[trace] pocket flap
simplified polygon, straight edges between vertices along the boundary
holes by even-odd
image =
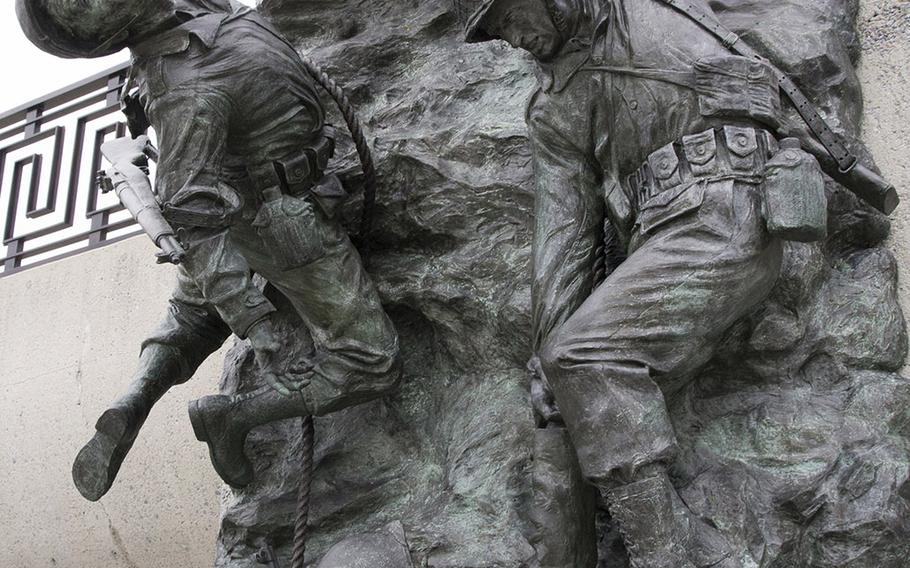
[[[715,135],[713,129],[701,133],[682,137],[684,151],[689,162],[698,165],[703,165],[707,163],[715,157],[717,151]]]
[[[758,148],[758,143],[755,129],[730,126],[725,126],[724,131],[727,147],[732,153],[741,157],[745,157],[755,152]]]
[[[703,201],[706,186],[704,182],[699,182],[689,186],[682,186],[679,192],[665,193],[658,196],[658,198],[667,198],[658,200],[654,198],[645,204],[639,216],[639,221],[641,232],[646,234],[663,225],[681,216],[699,208]]]
[[[655,178],[662,181],[671,178],[676,172],[679,165],[679,159],[676,154],[673,143],[671,143],[652,153],[648,158],[648,162]]]
[[[312,209],[310,204],[306,200],[287,195],[282,196],[282,211],[289,217],[298,217],[302,215],[310,213]]]

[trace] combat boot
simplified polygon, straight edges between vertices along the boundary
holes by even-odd
[[[177,375],[161,368],[162,374],[153,376],[142,374],[131,384],[126,394],[119,399],[99,417],[95,426],[96,432],[90,440],[79,452],[73,464],[72,471],[73,480],[80,493],[90,501],[97,501],[109,491],[127,454],[133,445],[154,404],[173,386],[179,382]]]
[[[189,408],[190,419],[197,439],[207,443],[214,468],[224,482],[233,487],[240,488],[249,484],[253,478],[253,466],[244,453],[244,443],[249,432],[254,427],[289,418],[307,416],[309,412],[301,394],[297,391],[286,397],[270,387],[264,387],[247,394],[231,396],[220,395],[208,396],[190,403]]]
[[[660,470],[655,474],[634,482],[611,489],[604,492],[613,519],[617,524],[628,552],[632,568],[734,568],[739,566],[726,539],[715,529],[694,515],[680,498],[665,471]]]

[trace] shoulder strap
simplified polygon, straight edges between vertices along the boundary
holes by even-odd
[[[791,78],[771,63],[780,84],[781,89],[790,100],[809,128],[837,163],[842,173],[850,172],[856,165],[858,161],[857,157],[847,148],[839,135],[833,131],[818,111],[816,107],[801,91]],[[767,60],[749,46],[735,33],[722,25],[713,14],[706,12],[691,0],[660,0],[695,22],[720,40],[726,48],[739,55],[750,58],[760,59],[770,64]]]

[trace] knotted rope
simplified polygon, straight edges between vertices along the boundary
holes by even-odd
[[[307,539],[307,526],[309,514],[310,497],[313,473],[314,449],[314,422],[312,416],[307,416],[302,418],[302,467],[295,527],[292,560],[292,568],[304,568]]]
[[[313,79],[328,92],[340,110],[348,129],[352,136],[361,165],[364,176],[364,194],[363,207],[359,237],[364,238],[371,228],[376,195],[376,174],[371,150],[365,137],[362,126],[344,90],[317,64],[305,56],[301,56],[304,67]]]
[[[340,110],[354,142],[364,176],[364,193],[363,208],[359,233],[360,238],[364,238],[371,228],[376,195],[376,174],[371,150],[364,134],[362,126],[344,90],[317,64],[305,56],[301,56],[304,68],[314,80],[328,92]],[[302,468],[295,524],[292,560],[292,568],[304,568],[307,539],[307,529],[314,464],[314,422],[311,415],[302,419]]]

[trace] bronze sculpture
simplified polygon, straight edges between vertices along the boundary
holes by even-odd
[[[402,486],[411,485],[411,480],[422,478],[437,463],[441,463],[441,471],[452,472],[438,483],[419,488],[402,487],[401,491],[416,500],[424,501],[421,505],[411,505],[409,511],[418,511],[420,514],[405,514],[406,528],[414,546],[413,551],[421,561],[420,553],[429,555],[436,542],[449,542],[453,532],[447,524],[425,522],[429,515],[438,518],[448,515],[446,499],[453,492],[461,506],[454,517],[464,529],[470,542],[482,541],[483,545],[473,546],[468,553],[465,544],[451,544],[442,554],[460,555],[457,560],[448,560],[452,564],[487,566],[488,565],[523,565],[522,562],[534,563],[522,555],[528,550],[509,532],[520,525],[503,501],[486,501],[484,492],[475,490],[465,492],[461,487],[452,486],[465,480],[490,479],[506,464],[517,476],[523,469],[518,463],[525,450],[523,441],[532,439],[524,430],[499,439],[500,452],[487,454],[487,463],[469,462],[470,468],[465,468],[463,460],[487,451],[487,448],[474,442],[485,439],[485,432],[500,430],[507,433],[506,421],[525,421],[528,413],[524,412],[522,396],[514,396],[510,405],[499,406],[502,391],[486,390],[487,384],[499,380],[498,372],[515,374],[515,382],[520,383],[520,374],[514,367],[524,354],[524,331],[527,330],[525,288],[520,283],[527,257],[526,215],[530,202],[524,187],[518,187],[530,178],[524,176],[524,129],[514,123],[520,120],[521,112],[502,112],[501,108],[480,108],[475,98],[479,93],[487,100],[522,99],[514,95],[528,86],[528,75],[523,55],[516,53],[504,54],[501,46],[467,50],[478,58],[465,57],[464,60],[448,62],[440,60],[451,56],[451,50],[459,50],[455,41],[448,41],[453,34],[451,19],[438,17],[446,9],[435,3],[420,3],[417,10],[421,15],[420,25],[414,25],[411,17],[399,25],[394,19],[400,16],[399,5],[388,0],[378,0],[363,6],[372,13],[359,16],[368,19],[381,10],[383,13],[378,25],[372,20],[369,27],[353,26],[336,47],[323,48],[327,53],[341,53],[343,49],[352,55],[348,60],[345,56],[343,69],[336,69],[339,74],[347,74],[345,81],[358,87],[358,101],[375,99],[373,97],[386,97],[381,103],[364,108],[376,114],[371,130],[383,139],[408,140],[408,143],[400,143],[387,153],[382,149],[381,160],[387,176],[400,169],[403,173],[393,179],[403,181],[409,191],[389,196],[384,204],[382,226],[375,236],[387,243],[402,243],[402,246],[415,249],[425,245],[432,252],[412,262],[401,262],[397,245],[375,254],[374,259],[383,267],[379,277],[388,299],[396,306],[392,316],[405,324],[399,326],[408,345],[419,336],[421,343],[426,337],[429,349],[451,349],[461,361],[490,359],[482,362],[489,365],[476,373],[483,378],[461,385],[450,385],[449,377],[462,377],[472,371],[466,371],[463,365],[455,370],[445,363],[438,365],[441,370],[438,381],[408,381],[409,389],[412,383],[438,382],[442,386],[432,396],[414,397],[411,393],[402,394],[409,399],[408,404],[419,398],[420,402],[437,400],[437,407],[455,407],[454,412],[473,420],[473,428],[464,431],[469,438],[463,449],[444,437],[434,437],[426,432],[437,424],[453,425],[451,416],[434,416],[424,421],[409,416],[407,422],[393,423],[394,434],[397,443],[399,432],[415,432],[414,438],[424,444],[427,452],[437,452],[441,447],[448,449],[438,462],[427,460],[427,464],[418,463],[405,473],[395,467],[386,471],[394,471],[386,480],[379,479],[374,487],[372,476],[379,468],[358,466],[364,458],[377,454],[376,449],[381,447],[387,463],[404,461],[413,454],[421,452],[403,444],[401,449],[392,447],[378,437],[351,448],[348,424],[383,424],[381,417],[375,417],[378,422],[357,421],[369,409],[391,410],[390,416],[394,416],[400,400],[394,396],[387,405],[383,402],[346,412],[323,423],[326,429],[320,431],[320,453],[331,447],[332,456],[347,460],[321,470],[320,476],[335,483],[338,478],[347,478],[332,489],[320,494],[326,501],[333,501],[329,521],[321,511],[312,526],[324,543],[321,547],[337,540],[338,533],[349,529],[348,521],[361,527],[367,524],[369,530],[390,520],[383,517],[385,508],[378,507],[372,513],[356,518],[349,512],[357,510],[349,504],[358,502],[361,497],[358,488],[364,486],[363,480],[372,488],[379,485],[400,482]],[[720,489],[714,493],[723,496],[710,504],[721,502],[726,506],[725,514],[713,514],[697,494],[693,503],[692,489],[696,482],[678,488],[693,511],[706,513],[729,528],[733,524],[741,528],[735,531],[736,546],[741,546],[745,540],[751,548],[753,558],[759,558],[755,549],[764,545],[769,552],[761,560],[777,558],[780,565],[816,565],[794,561],[793,550],[809,544],[791,547],[794,538],[803,538],[802,528],[810,526],[808,521],[796,521],[781,540],[776,540],[782,531],[774,523],[780,518],[794,512],[773,510],[758,523],[740,522],[736,515],[740,497],[756,511],[766,511],[765,504],[779,496],[766,489],[756,491],[750,487],[748,495],[740,495],[731,488],[721,487],[723,484],[716,480],[740,482],[762,466],[723,478],[722,473],[704,472],[700,468],[719,469],[713,455],[698,455],[700,459],[674,469],[674,484],[688,483],[692,478],[684,469],[687,465],[699,470],[699,474],[710,479],[699,478],[699,483]],[[284,509],[286,503],[277,503],[271,496],[275,488],[286,488],[288,480],[300,474],[295,461],[293,467],[269,465],[272,486],[258,484],[249,491],[231,495],[237,501],[224,504],[223,533],[218,537],[223,544],[218,551],[224,562],[235,563],[246,554],[233,546],[239,542],[254,548],[262,545],[255,535],[272,534],[276,530],[268,515],[260,514]],[[301,5],[291,1],[268,2],[272,18],[297,39],[309,37],[314,44],[323,42],[320,30],[331,29],[331,23],[350,14],[342,1]],[[418,59],[410,63],[416,65],[420,63],[419,55],[424,52],[424,45],[432,45],[433,65],[422,67],[426,71],[404,77],[396,74],[363,73],[363,69],[382,71],[382,62],[373,60],[374,52],[384,54],[386,62],[396,62],[401,39],[405,34],[419,36],[419,42],[408,44],[408,53],[414,50]],[[551,2],[549,8],[543,2],[540,5],[544,14],[553,19],[558,32],[555,45],[571,40],[573,32],[589,24],[585,18],[561,20],[552,7],[572,7],[570,2]],[[498,348],[497,339],[477,332],[484,328],[477,307],[482,302],[496,328],[518,339],[508,343],[509,349],[498,350],[497,354],[486,349],[488,345]],[[503,309],[502,294],[493,292],[498,303],[489,303],[482,297],[478,303],[468,296],[478,290],[493,290],[496,281],[506,282],[516,288],[508,309]],[[459,219],[466,213],[470,218],[481,219],[469,240],[461,235],[444,244],[434,237],[442,235],[451,236],[462,227],[448,219]],[[814,508],[820,501],[810,491],[814,482],[780,484],[789,488],[809,489],[796,504],[804,507],[796,510],[814,514]],[[870,536],[853,536],[854,547],[841,547],[841,542],[812,548],[827,555],[834,545],[838,547],[839,554],[851,556],[860,544],[878,542]],[[888,480],[877,468],[881,459],[880,454],[869,456],[866,463],[874,465],[877,479],[872,492],[887,496]],[[680,408],[670,409],[681,445],[693,443],[693,438],[703,443],[703,436],[691,436],[691,432],[680,431]],[[408,357],[406,365],[409,365],[408,376],[423,377],[426,358]],[[456,239],[459,255],[445,255],[445,262],[435,265],[437,274],[432,280],[424,275],[422,268],[443,257],[440,252],[456,249]],[[502,230],[488,215],[491,210],[504,218],[512,217],[517,235]],[[427,325],[413,325],[412,321],[398,309],[405,303],[430,321]],[[443,387],[449,391],[482,391],[484,394],[473,399],[449,398],[438,394]],[[230,362],[237,365],[235,374],[243,377],[240,383],[246,388],[252,373],[245,357],[242,364],[236,359]],[[509,186],[508,199],[497,200],[497,194],[488,194],[489,187],[498,182],[497,175]],[[477,164],[485,164],[492,181],[485,179],[482,174],[468,183],[458,177],[465,172],[477,173]],[[592,281],[598,284],[605,272],[600,258],[603,256],[595,248]],[[501,242],[504,233],[515,249],[504,248],[503,256],[488,252],[490,243]],[[441,177],[434,177],[439,165],[434,158],[469,167],[441,171]],[[711,448],[733,452],[749,446],[748,436],[739,436],[741,444],[729,443],[729,447]],[[891,514],[892,509],[880,507],[878,516],[856,514],[855,519],[879,519]],[[490,514],[472,512],[475,503],[477,508],[497,509],[497,523],[490,522]],[[378,497],[374,491],[375,503],[395,503],[396,506],[403,501],[388,496],[391,492]],[[800,430],[781,437],[782,444],[798,437],[798,443],[807,439]],[[488,265],[476,262],[476,256],[487,254],[489,264],[499,264],[493,269],[477,270]],[[416,109],[413,105],[419,105],[427,93],[438,105]],[[744,392],[732,395],[743,406],[755,399]],[[829,497],[829,503],[853,507],[852,499]],[[498,497],[509,499],[509,504],[525,505],[513,493],[499,494]],[[487,543],[490,541],[514,551],[510,557],[502,554]],[[551,422],[560,421],[554,404],[545,409]],[[484,140],[484,145],[474,143],[490,136],[497,155],[483,155],[492,147]],[[785,560],[780,560],[780,552],[773,547],[782,542],[788,543]],[[730,432],[731,436],[743,432],[723,422],[726,428],[715,427],[723,433]],[[731,377],[739,378],[740,368],[733,364],[725,367]],[[539,403],[547,394],[539,381],[535,385]],[[500,166],[491,175],[489,164],[510,160],[510,165]],[[815,6],[838,6],[837,2],[811,1],[813,11]],[[486,84],[482,87],[472,84],[471,79],[462,82],[461,79],[482,77]],[[472,285],[453,291],[452,282],[469,282]],[[711,399],[703,400],[705,407],[693,407],[692,414],[710,407]],[[446,198],[431,197],[434,189],[444,189]],[[767,460],[768,452],[755,451],[755,460]],[[792,458],[802,472],[805,456]],[[263,459],[257,460],[257,478],[261,478]],[[685,396],[701,387],[700,382],[689,386]],[[438,49],[440,36],[446,38],[447,49]],[[507,362],[495,357],[501,352],[511,354]],[[828,516],[841,520],[838,510],[833,507]],[[371,55],[364,55],[358,48],[368,45]],[[281,538],[271,542],[278,550],[283,546]],[[844,480],[846,486],[854,496],[855,486]],[[441,145],[440,139],[450,138],[457,141]],[[747,2],[725,1],[726,5],[741,5]],[[881,523],[881,531],[889,530],[891,524]],[[509,483],[508,488],[522,487],[519,482]],[[329,446],[334,426],[335,446]],[[817,313],[823,310],[812,305],[810,313]],[[493,420],[478,420],[476,417],[495,416]],[[232,392],[234,382],[225,387],[225,392]],[[794,444],[800,451],[810,444]],[[758,443],[768,442],[768,438],[756,437]],[[831,440],[830,447],[840,442],[840,437]],[[705,396],[713,396],[718,390],[709,390]],[[794,383],[804,378],[794,373]],[[871,291],[862,298],[877,297]],[[899,538],[899,532],[889,537],[895,541]],[[804,154],[797,154],[797,160],[806,159]],[[544,526],[559,530],[555,523]],[[344,519],[344,523],[333,523],[333,519]],[[574,568],[585,564],[563,564]],[[860,474],[849,479],[862,481]],[[449,327],[452,322],[459,325],[454,330]],[[252,519],[238,524],[238,518]],[[444,72],[454,75],[450,82]],[[840,459],[836,450],[831,459]],[[429,128],[439,129],[429,136]],[[138,148],[132,155],[140,159]],[[399,282],[407,282],[407,292]],[[846,453],[842,463],[850,463]],[[785,188],[786,182],[779,183],[779,188]],[[842,282],[852,282],[850,278],[843,278]],[[435,119],[446,119],[445,125]],[[812,526],[821,534],[818,524]],[[770,336],[778,329],[771,327]],[[261,430],[271,434],[272,428]],[[527,10],[528,15],[536,13],[534,10]],[[864,375],[863,382],[872,382]],[[829,10],[830,13],[839,14],[838,10]],[[509,203],[518,207],[507,209]],[[401,27],[414,25],[405,31]],[[362,84],[360,78],[369,75]],[[516,110],[513,103],[507,109]],[[895,332],[888,337],[900,337]],[[829,228],[833,236],[837,230]],[[483,272],[483,278],[474,274]],[[441,341],[435,335],[445,336]],[[446,104],[440,106],[444,96]],[[447,221],[440,221],[443,214]],[[833,418],[837,411],[830,411]],[[867,504],[867,511],[874,509]],[[495,364],[498,369],[489,370]],[[430,558],[431,566],[436,558]],[[579,37],[586,38],[582,31]],[[425,90],[430,85],[434,90]]]
[[[84,6],[66,2],[19,0],[16,10],[29,38],[45,51],[66,57],[96,57],[128,47],[134,59],[127,96],[137,87],[131,125],[153,126],[161,143],[156,192],[166,220],[173,226],[186,250],[178,270],[178,284],[163,323],[143,345],[139,368],[126,394],[99,418],[94,436],[77,456],[72,475],[83,496],[94,501],[106,494],[152,406],[171,387],[186,381],[206,357],[217,349],[231,333],[250,340],[270,388],[235,397],[211,396],[192,403],[189,411],[197,437],[209,445],[213,464],[224,481],[236,488],[250,483],[253,473],[242,446],[251,427],[284,418],[323,414],[382,396],[398,381],[397,336],[355,248],[333,213],[338,196],[338,181],[322,176],[335,147],[331,129],[324,124],[324,113],[312,83],[293,47],[253,10],[229,0],[188,0],[144,2],[91,2]],[[257,272],[289,299],[309,327],[318,347],[314,358],[294,361],[275,338],[269,319],[275,309],[252,279]],[[125,161],[143,161],[142,143],[119,157]]]
[[[743,561],[721,533],[692,513],[677,493],[667,472],[679,450],[663,397],[685,385],[711,357],[724,332],[770,294],[781,267],[781,240],[818,241],[826,232],[824,183],[818,163],[787,130],[779,91],[785,80],[768,61],[731,52],[740,39],[724,32],[706,3],[650,0],[491,0],[479,3],[467,26],[467,42],[501,39],[532,54],[540,62],[540,88],[529,103],[527,119],[533,149],[536,191],[532,292],[535,357],[530,365],[537,373],[531,393],[542,421],[566,422],[585,477],[602,491],[636,568],[741,566]],[[896,206],[895,189],[873,175],[850,187],[887,213]],[[628,256],[600,283],[605,217],[609,233],[619,235]],[[811,131],[831,148],[843,148],[835,136],[807,118]],[[796,129],[806,147],[821,153],[808,128]],[[850,172],[857,159],[843,156],[839,173]]]

